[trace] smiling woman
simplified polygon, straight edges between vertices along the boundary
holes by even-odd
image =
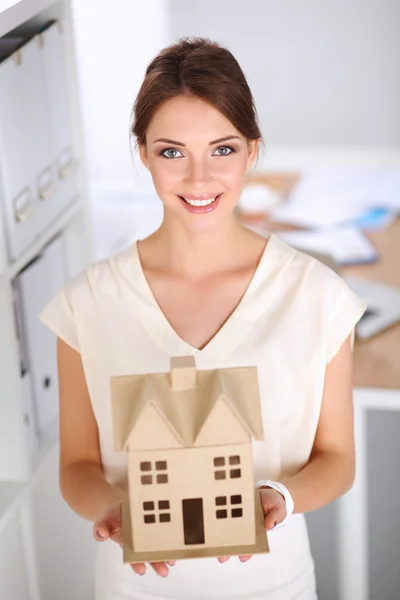
[[[352,332],[365,307],[339,276],[311,257],[295,250],[271,234],[267,240],[239,224],[233,211],[242,191],[247,170],[255,163],[261,138],[251,93],[237,61],[228,50],[206,39],[185,39],[161,51],[149,65],[133,110],[132,135],[136,138],[141,159],[149,170],[165,211],[161,226],[151,235],[91,267],[67,284],[42,312],[41,319],[57,333],[60,400],[60,480],[64,498],[77,513],[94,522],[94,536],[100,543],[96,568],[96,600],[218,599],[225,600],[316,600],[315,578],[304,513],[325,505],[348,490],[354,476],[354,455],[352,421]],[[114,451],[110,406],[110,378],[118,375],[168,372],[171,356],[195,356],[198,370],[250,365],[257,367],[264,434],[264,439],[252,442],[254,474],[269,536],[271,553],[231,558],[226,565],[219,564],[230,557],[178,561],[170,573],[167,563],[122,565],[120,503],[127,493],[126,454]],[[227,499],[225,471],[217,471],[221,489],[217,497]],[[169,497],[171,520],[183,508],[171,505],[173,494]],[[149,536],[155,521],[155,512],[148,517]],[[216,510],[216,518],[225,514],[225,508]],[[236,467],[229,472],[236,477],[241,471]],[[201,501],[196,508],[201,522]]]

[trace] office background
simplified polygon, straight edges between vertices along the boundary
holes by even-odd
[[[161,47],[184,35],[205,35],[228,46],[242,65],[255,97],[261,127],[271,160],[288,160],[293,166],[315,160],[316,150],[323,149],[318,161],[343,160],[361,161],[398,159],[400,132],[400,85],[398,24],[400,20],[400,4],[395,0],[362,0],[329,2],[283,0],[279,2],[252,0],[247,2],[223,0],[217,3],[210,0],[191,3],[190,12],[184,0],[154,0],[150,3],[116,1],[115,27],[111,27],[108,2],[95,6],[94,0],[75,2],[77,43],[80,59],[78,66],[82,93],[85,131],[90,174],[94,180],[132,180],[131,160],[126,151],[127,115],[141,83],[145,66]]]
[[[4,344],[0,344],[0,570],[0,596],[8,600],[89,600],[93,599],[92,570],[95,543],[91,538],[91,526],[72,513],[58,493],[57,402],[53,338],[36,324],[35,315],[61,284],[95,258],[101,257],[154,229],[162,217],[161,204],[155,196],[149,175],[129,145],[129,115],[148,63],[159,49],[183,36],[204,35],[226,45],[240,61],[254,95],[267,151],[260,156],[257,170],[267,173],[306,173],[332,168],[360,174],[383,171],[400,174],[400,42],[398,31],[400,4],[397,0],[362,0],[327,2],[316,0],[247,0],[203,0],[189,3],[184,0],[103,0],[29,0],[0,2],[0,43],[8,23],[20,21],[23,35],[34,29],[46,10],[61,20],[71,117],[71,145],[75,150],[74,161],[64,165],[66,172],[76,159],[80,167],[58,185],[68,185],[63,205],[53,214],[43,212],[46,203],[37,202],[36,231],[28,241],[13,222],[11,235],[4,162],[7,145],[0,146],[0,324]],[[400,532],[397,504],[400,482],[395,456],[400,455],[400,400],[397,390],[374,390],[374,410],[362,413],[365,447],[362,451],[369,496],[363,498],[364,526],[358,530],[347,520],[352,513],[337,502],[307,517],[316,564],[319,600],[398,600],[400,584],[398,539]],[[342,563],[351,557],[355,534],[359,536],[360,560],[356,561],[351,586],[345,580],[348,573]],[[0,143],[5,143],[4,101],[7,85],[0,87]],[[399,206],[400,188],[391,183],[392,207]],[[356,403],[368,405],[363,389],[356,393]],[[395,219],[400,210],[393,208],[390,218]],[[346,552],[346,526],[350,535]],[[379,403],[391,409],[376,410]],[[29,233],[29,219],[22,230]],[[0,61],[0,82],[4,72]],[[384,360],[378,352],[376,362]]]

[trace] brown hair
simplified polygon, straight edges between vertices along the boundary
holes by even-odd
[[[134,104],[132,115],[131,133],[140,145],[146,145],[146,132],[151,119],[161,104],[170,99],[182,94],[194,96],[207,102],[223,114],[247,140],[262,139],[257,120],[257,116],[253,97],[241,67],[230,51],[206,37],[181,38],[177,43],[166,47],[151,61],[146,70],[145,77]]]

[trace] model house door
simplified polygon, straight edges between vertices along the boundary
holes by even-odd
[[[184,537],[185,545],[198,544],[204,544],[205,540],[204,531],[203,500],[202,498],[196,498],[194,499],[186,499],[182,500],[183,525],[184,529]]]

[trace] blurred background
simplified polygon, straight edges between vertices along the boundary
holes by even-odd
[[[400,478],[396,457],[400,455],[400,57],[400,3],[396,0],[325,1],[315,0],[250,0],[188,1],[180,0],[55,0],[0,1],[0,596],[1,600],[92,600],[95,543],[91,538],[91,524],[77,517],[62,500],[58,488],[57,376],[54,336],[36,319],[41,309],[65,282],[95,260],[106,257],[154,230],[162,220],[162,206],[129,138],[130,113],[149,61],[165,46],[184,36],[207,36],[230,49],[241,64],[254,96],[265,145],[255,169],[249,174],[236,214],[247,226],[263,234],[274,232],[296,248],[315,256],[340,273],[369,306],[357,327],[355,350],[355,421],[357,460],[356,482],[348,495],[307,516],[320,600],[400,600],[399,502]]]

